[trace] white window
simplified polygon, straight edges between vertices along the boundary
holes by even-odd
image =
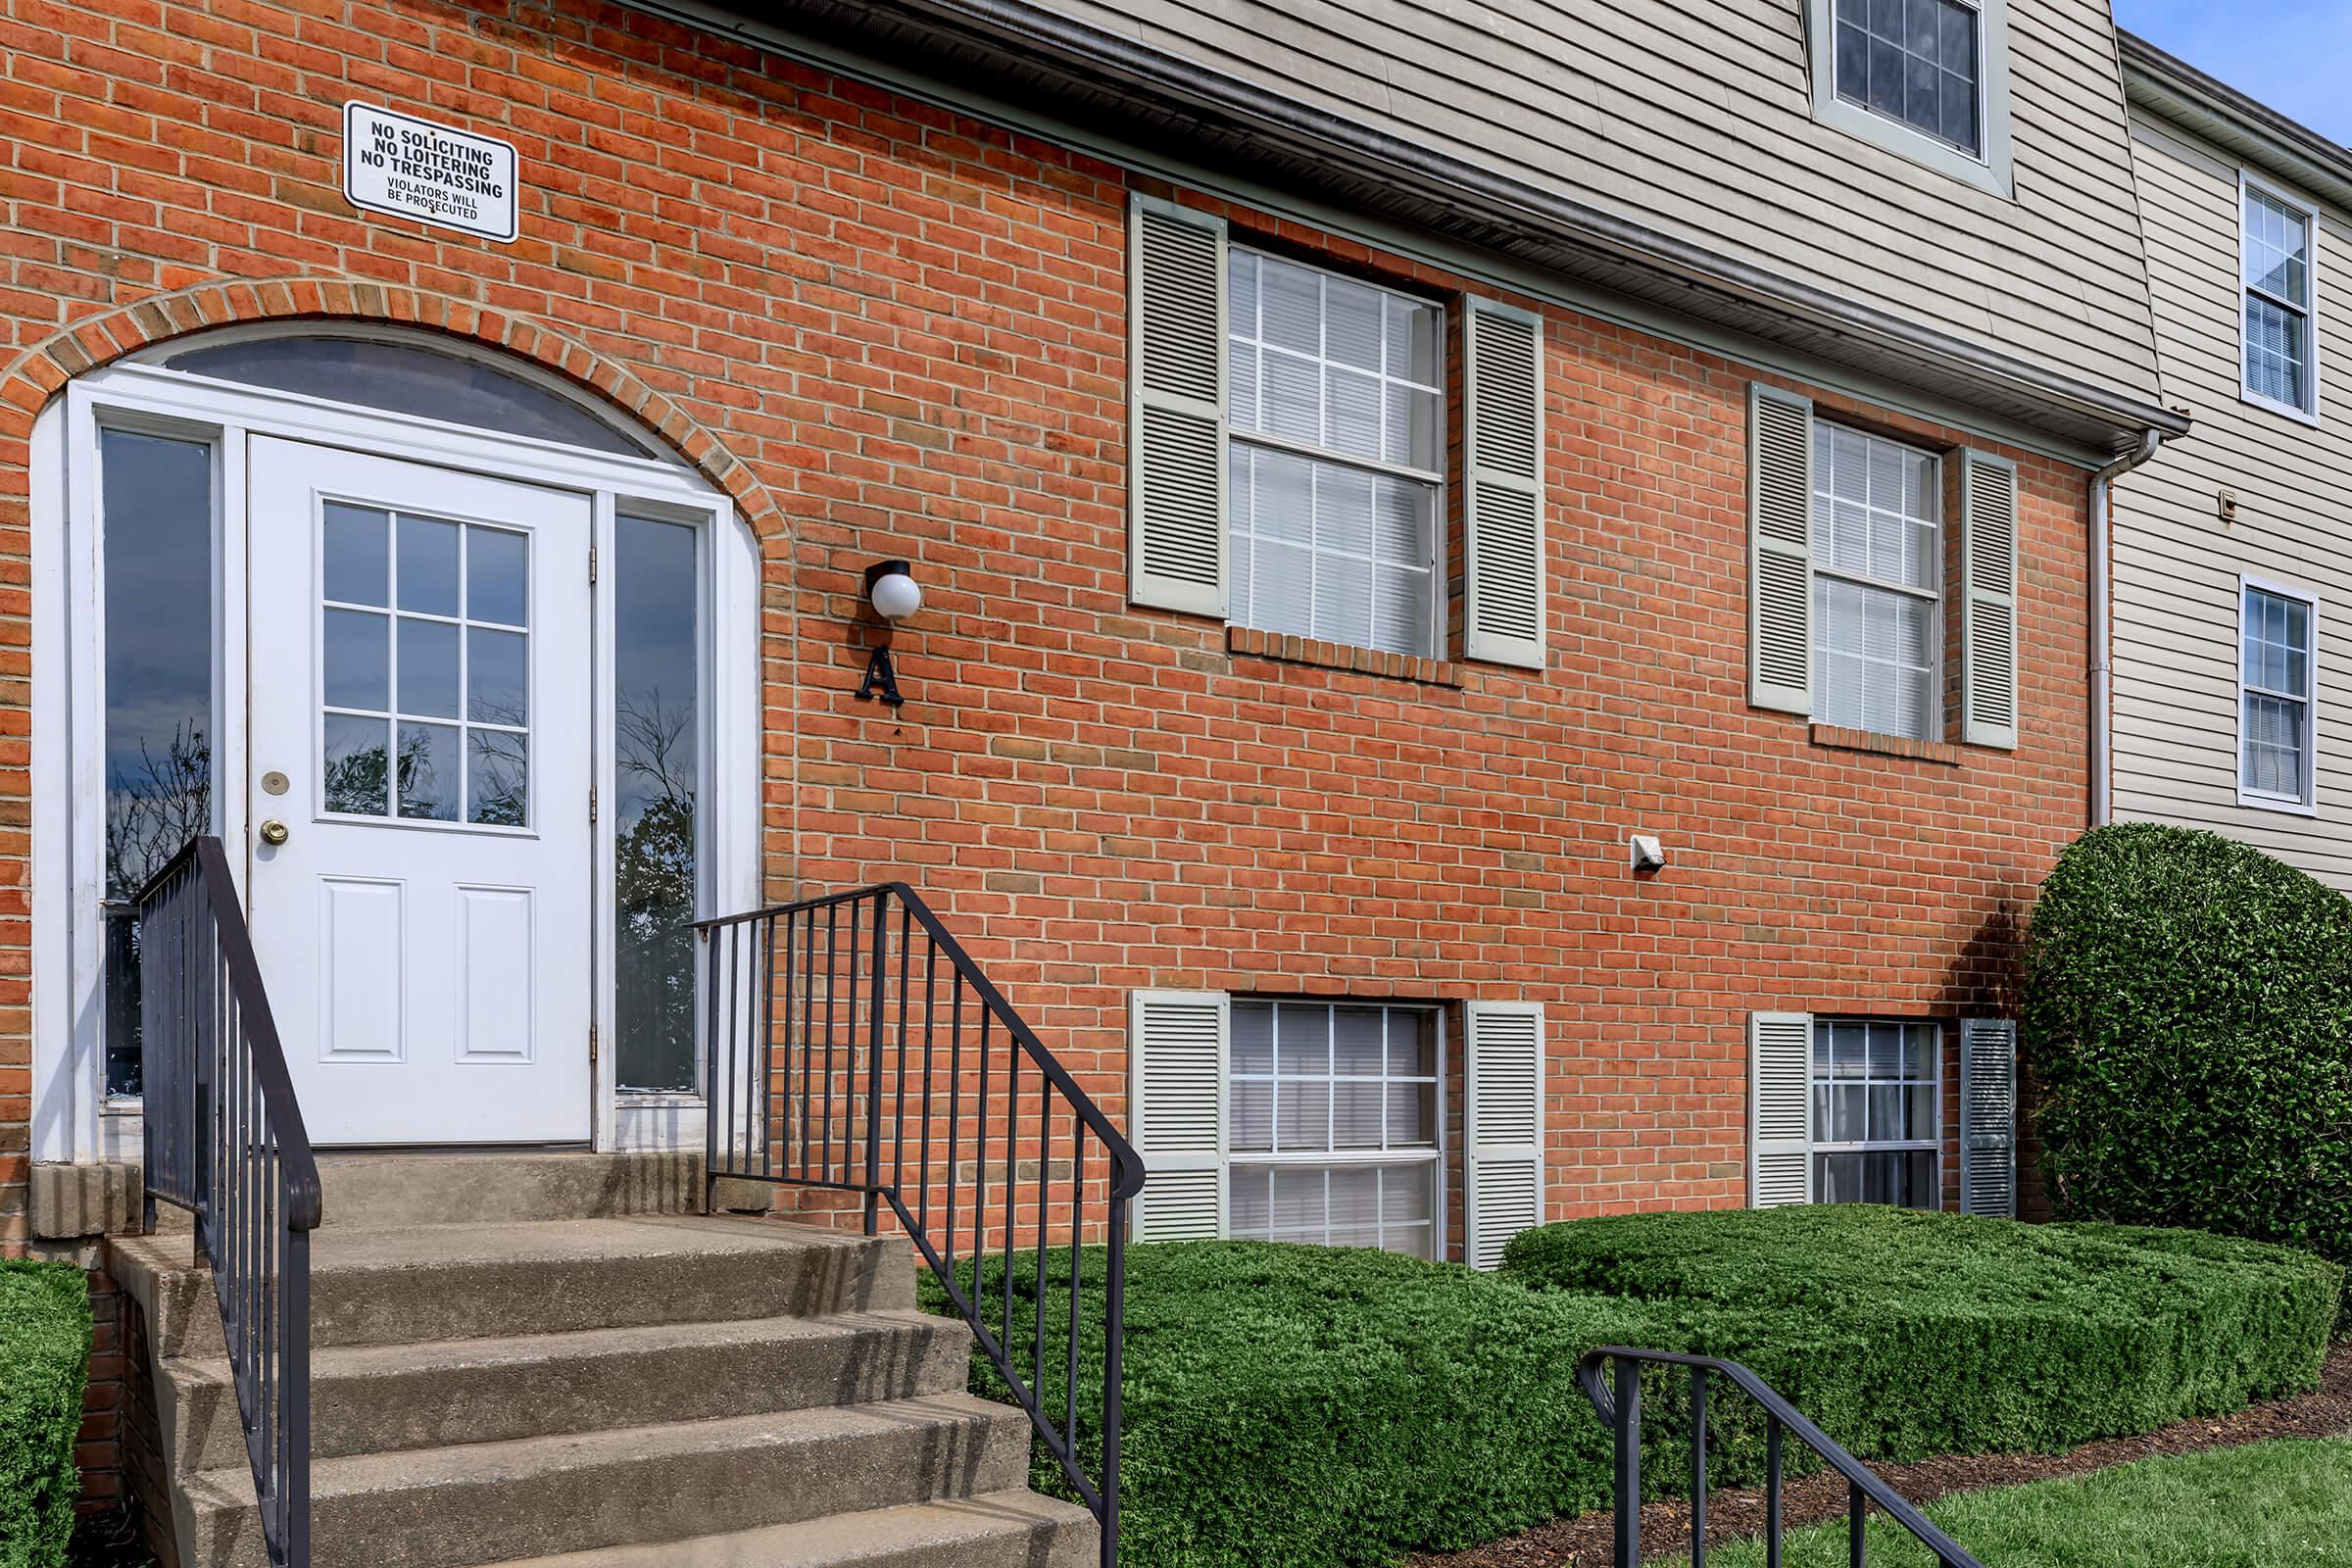
[[[2239,799],[2242,804],[2308,812],[2314,808],[2315,757],[2314,694],[2317,602],[2309,593],[2241,578]]]
[[[1940,739],[1942,612],[1941,465],[1937,456],[1818,419],[1814,425],[1813,615],[1816,722],[1917,740]]]
[[[1230,1216],[1226,1234],[1239,1238],[1375,1248],[1435,1257],[1441,1152],[1439,1102],[1442,1045],[1439,1013],[1428,1007],[1238,1000],[1231,1003],[1228,1122]]]
[[[1932,1209],[1940,1207],[1940,1030],[1936,1024],[1874,1020],[1815,1019],[1812,1026],[1812,1152],[1816,1202],[1860,1202]]]
[[[2242,177],[2243,392],[2248,400],[2306,418],[2317,416],[2318,379],[2313,324],[2315,226],[2312,211],[2246,176]]]
[[[2009,186],[2006,0],[1806,0],[1815,119],[1980,187],[2006,194]]]
[[[1228,254],[1230,620],[1261,630],[1417,657],[1437,654],[1442,584],[1439,540],[1446,432],[1441,349],[1444,313],[1437,304],[1236,246]]]

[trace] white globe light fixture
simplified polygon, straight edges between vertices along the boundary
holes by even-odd
[[[909,564],[903,560],[882,561],[867,568],[865,579],[868,599],[876,613],[886,621],[894,622],[907,618],[919,611],[922,604],[922,587],[910,576]]]

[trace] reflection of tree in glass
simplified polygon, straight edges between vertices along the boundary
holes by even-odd
[[[135,763],[110,760],[105,812],[105,898],[114,906],[105,914],[106,965],[110,980],[106,990],[107,1093],[137,1096],[142,1087],[139,924],[134,910],[123,906],[192,839],[211,830],[209,741],[194,720],[177,723],[159,756],[142,735]]]
[[[388,814],[387,747],[380,744],[356,748],[328,757],[323,777],[325,808],[328,811],[377,815]],[[397,782],[404,801],[418,802],[438,799],[430,741],[425,735],[412,729],[404,734],[392,782]]]
[[[468,728],[468,788],[470,803],[469,821],[482,825],[520,827],[527,824],[527,737],[518,731],[525,717],[522,710],[475,701],[471,716],[478,721],[516,725],[517,732]]]
[[[616,756],[626,806],[616,838],[619,1072],[623,1087],[684,1091],[694,1087],[694,980],[692,921],[695,907],[695,738],[691,706],[665,709],[658,687],[639,696],[623,692],[616,705]]]
[[[111,763],[109,769],[105,830],[106,896],[111,900],[129,900],[192,839],[211,829],[209,740],[192,721],[177,724],[159,757],[142,736],[136,764]]]

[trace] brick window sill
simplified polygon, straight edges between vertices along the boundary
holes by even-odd
[[[1348,671],[1434,686],[1462,687],[1463,668],[1451,662],[1406,656],[1274,633],[1237,625],[1227,625],[1226,645],[1229,655]]]
[[[1955,767],[1963,763],[1965,753],[1962,748],[1947,743],[1914,740],[1816,722],[1810,725],[1810,740],[1814,746],[1902,758]]]

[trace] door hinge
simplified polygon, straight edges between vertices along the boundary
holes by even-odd
[[[589,804],[590,811],[590,820],[593,825],[598,821],[599,805],[597,789],[591,787]]]
[[[592,1075],[598,1060],[599,1038],[597,1025],[592,1023],[589,1032],[589,1053]]]
[[[589,580],[592,585],[598,580],[598,547],[592,544],[589,553]]]

